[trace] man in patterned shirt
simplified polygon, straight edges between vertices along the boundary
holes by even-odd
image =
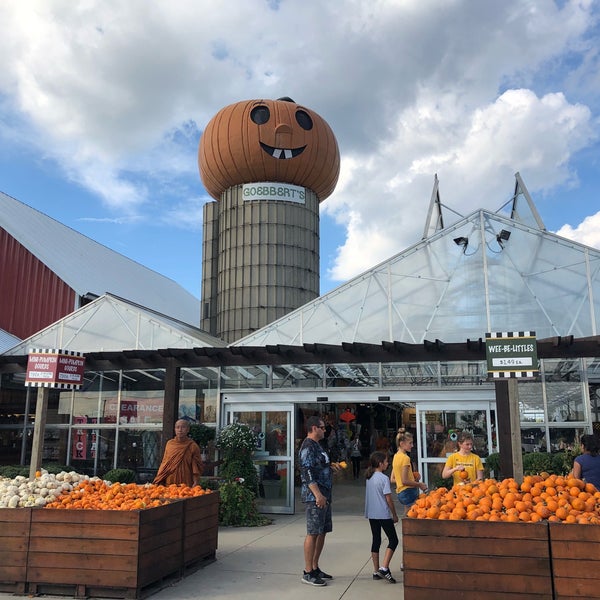
[[[336,464],[331,464],[328,455],[319,442],[325,436],[325,425],[323,419],[317,416],[307,418],[307,436],[300,447],[299,460],[302,484],[301,497],[306,506],[307,534],[304,544],[305,567],[301,581],[307,584],[315,586],[325,586],[327,578],[332,580],[332,576],[322,571],[319,566],[319,560],[324,544],[326,534],[332,531],[331,506],[332,478],[332,471],[341,468]]]

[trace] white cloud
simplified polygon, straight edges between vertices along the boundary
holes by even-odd
[[[595,248],[600,249],[600,212],[587,217],[576,227],[566,224],[554,233],[561,236]]]
[[[340,143],[342,171],[337,191],[322,206],[347,232],[330,269],[331,277],[344,280],[420,239],[435,174],[439,175],[442,201],[464,214],[478,207],[497,208],[512,192],[514,171],[520,171],[531,193],[543,194],[578,185],[577,154],[597,143],[599,96],[596,1],[510,0],[491,2],[395,0],[284,0],[280,1],[230,0],[226,6],[209,0],[175,0],[149,3],[145,0],[4,0],[0,4],[0,137],[12,145],[20,145],[57,162],[67,177],[98,195],[111,213],[128,218],[153,213],[161,222],[186,224],[191,202],[197,212],[202,191],[195,162],[199,133],[210,118],[225,104],[248,98],[289,96],[317,111],[330,123]]]
[[[398,117],[395,141],[382,144],[364,165],[354,156],[351,173],[344,172],[343,185],[330,209],[325,201],[323,208],[341,214],[351,213],[346,242],[340,249],[331,274],[333,279],[344,280],[359,273],[366,262],[373,265],[417,242],[422,235],[433,184],[433,173],[439,174],[441,202],[465,215],[478,208],[498,209],[513,191],[515,171],[526,175],[525,182],[528,188],[541,190],[570,182],[574,176],[569,167],[568,158],[591,142],[593,135],[590,111],[586,107],[569,104],[562,94],[550,94],[542,98],[527,90],[509,90],[493,103],[477,109],[471,114],[457,109],[456,98],[421,98]],[[375,231],[377,243],[360,244],[362,234],[372,242]],[[447,226],[456,217],[447,220]]]

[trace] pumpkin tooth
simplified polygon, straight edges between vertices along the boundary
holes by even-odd
[[[285,149],[284,152],[285,158],[288,159],[293,157],[292,150],[289,149]]]
[[[272,155],[273,157],[278,159],[280,158],[283,151],[282,149],[276,148],[273,151]]]

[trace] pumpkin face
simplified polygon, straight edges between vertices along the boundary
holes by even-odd
[[[251,100],[235,103],[220,110],[209,122],[201,138],[198,156],[201,177],[205,188],[212,197],[219,200],[222,192],[237,184],[273,181],[297,185],[312,189],[321,202],[333,192],[339,175],[340,159],[336,140],[330,127],[317,113],[299,105],[289,99],[274,100]]]

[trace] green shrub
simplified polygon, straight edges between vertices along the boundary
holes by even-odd
[[[6,466],[0,467],[0,476],[7,477],[5,478],[13,479],[19,475],[27,477],[29,476],[29,467],[22,466],[18,465],[10,465]]]
[[[114,483],[118,482],[121,483],[134,483],[136,478],[135,470],[128,469],[123,468],[119,469],[113,469],[104,474],[103,480],[108,481]]]
[[[250,453],[242,453],[237,457],[225,458],[219,469],[218,473],[220,477],[230,482],[239,479],[243,479],[243,486],[247,488],[256,496],[258,491],[258,475]]]
[[[260,526],[270,524],[272,521],[258,512],[256,504],[256,496],[250,489],[236,482],[223,482],[219,488],[220,494],[219,517],[219,524],[226,526]]]
[[[216,435],[216,429],[203,424],[192,424],[190,427],[190,436],[198,445],[202,449],[206,448],[210,442],[214,440]]]
[[[486,477],[490,477],[490,472],[493,471],[495,479],[501,479],[500,460],[500,453],[492,453],[487,456],[485,460],[485,473]]]
[[[226,480],[212,477],[210,478],[202,478],[202,476],[199,480],[199,486],[205,489],[215,490],[219,490],[221,484]]]
[[[524,475],[531,475],[538,474],[545,472],[552,474],[554,473],[553,459],[552,454],[543,452],[537,452],[533,453],[523,453],[523,471]]]
[[[571,472],[573,467],[574,459],[582,452],[575,450],[568,450],[556,453],[552,455],[553,459],[553,466],[555,474],[565,475]]]
[[[26,465],[9,465],[0,467],[0,476],[12,479],[19,476],[29,477],[30,470],[30,466]],[[42,465],[42,469],[46,470],[49,474],[57,474],[61,472],[69,472],[75,470],[72,466],[62,465],[52,463],[47,465]]]

